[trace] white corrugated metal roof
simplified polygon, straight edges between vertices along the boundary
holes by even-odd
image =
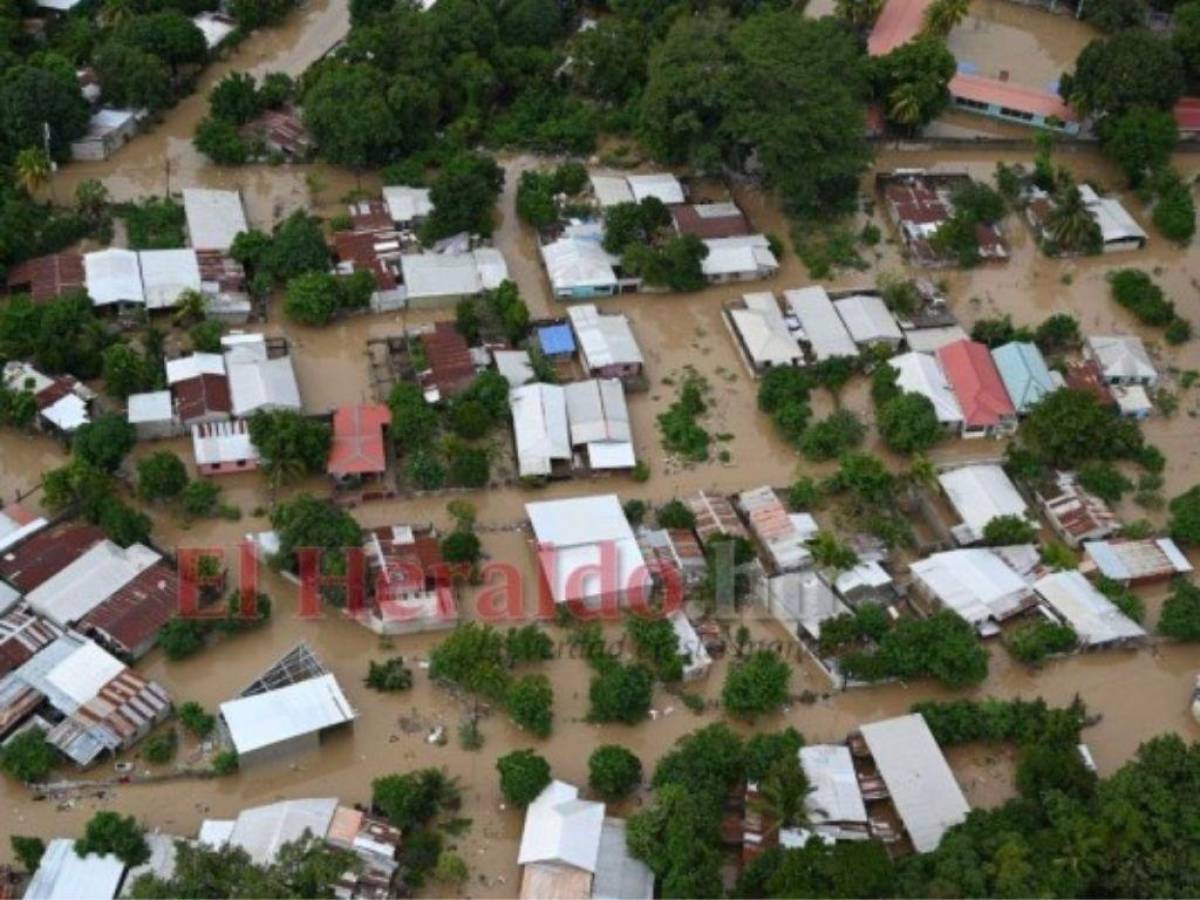
[[[553,289],[563,291],[578,288],[604,289],[613,288],[618,284],[612,258],[598,242],[584,238],[571,238],[565,237],[541,246],[541,251]]]
[[[383,186],[383,195],[391,218],[398,224],[407,224],[416,219],[427,217],[433,210],[429,189],[400,185]]]
[[[285,844],[298,840],[308,831],[319,840],[326,836],[338,805],[338,798],[306,798],[284,801],[242,810],[233,823],[227,839],[227,845],[245,850],[253,862],[260,865],[268,865],[274,862],[280,848]]]
[[[590,370],[612,365],[641,365],[644,360],[627,318],[622,314],[601,314],[594,304],[582,304],[568,308],[568,315],[586,363]]]
[[[759,292],[743,295],[745,308],[729,307],[729,315],[741,338],[744,347],[755,366],[782,366],[791,365],[804,359],[798,342],[788,329],[774,295],[769,292]]]
[[[574,599],[591,600],[608,591],[619,591],[629,587],[635,573],[640,573],[641,584],[646,580],[644,558],[616,494],[607,494],[525,504],[539,548],[539,563],[556,603]],[[610,553],[614,564],[600,578],[592,575]],[[609,544],[608,554],[602,553],[602,544]]]
[[[492,350],[493,360],[499,373],[505,377],[511,388],[521,387],[534,379],[534,373],[528,352],[524,350]]]
[[[97,306],[109,305],[123,302],[143,304],[145,300],[138,253],[120,248],[108,248],[104,250],[84,254],[85,283],[88,294]]]
[[[147,309],[152,310],[175,307],[181,293],[187,290],[200,291],[201,287],[200,271],[195,250],[191,249],[140,250],[139,257],[144,298]]]
[[[85,641],[74,651],[47,672],[45,678],[47,682],[79,706],[86,704],[96,697],[101,689],[126,668],[120,661],[91,641]]]
[[[935,850],[947,830],[965,820],[970,808],[944,756],[922,716],[912,714],[863,725],[860,730],[891,796],[892,801],[917,852],[924,853]]]
[[[607,816],[603,821],[591,896],[592,900],[651,900],[654,895],[654,874],[644,862],[632,856],[627,846],[625,821]]]
[[[237,753],[243,754],[352,721],[356,715],[333,674],[325,674],[270,691],[225,702],[219,706]]]
[[[1105,378],[1114,381],[1142,381],[1152,385],[1157,381],[1157,371],[1140,337],[1129,335],[1106,335],[1104,336],[1089,336],[1086,340],[1087,347],[1091,354],[1099,365]]]
[[[904,330],[904,337],[911,351],[925,353],[933,353],[945,346],[969,339],[969,335],[960,325],[948,325]]]
[[[843,614],[849,614],[850,610],[838,597],[826,581],[812,569],[800,572],[792,571],[773,576],[768,582],[768,608],[774,618],[784,626],[792,637],[799,637],[798,628],[815,640],[820,639],[822,623]]]
[[[232,413],[236,417],[248,416],[259,410],[291,409],[299,411],[302,407],[298,386],[290,356],[239,362],[227,356]]]
[[[834,301],[834,306],[854,341],[858,343],[871,343],[879,341],[899,343],[903,337],[900,329],[881,297],[870,295],[855,295]]]
[[[65,395],[50,405],[42,409],[39,414],[61,431],[66,432],[72,432],[90,421],[86,402],[74,393]]]
[[[55,838],[50,840],[24,895],[29,900],[78,900],[82,898],[110,900],[117,894],[126,867],[114,854],[101,855],[91,854],[81,857],[76,853],[74,839]]]
[[[963,416],[960,405],[943,372],[934,357],[925,353],[910,352],[893,357],[887,363],[898,372],[897,384],[903,391],[920,394],[930,400],[940,423],[952,425],[962,424]]]
[[[603,803],[580,800],[578,787],[554,779],[527,808],[518,857],[518,865],[537,863],[560,863],[594,873],[597,866],[605,808]]]
[[[778,261],[770,249],[769,242],[765,235],[758,234],[709,239],[702,241],[708,249],[708,254],[701,262],[702,273],[707,277],[746,274],[756,275],[763,270],[773,271],[778,268]]]
[[[224,376],[226,372],[225,362],[222,355],[214,353],[194,353],[188,356],[167,360],[165,364],[167,383],[171,385],[205,374]]]
[[[1031,593],[1031,589],[1024,579],[995,552],[984,548],[966,548],[938,553],[912,563],[911,572],[941,604],[977,627],[992,619],[1002,619],[1014,612]]]
[[[1134,239],[1146,240],[1148,236],[1116,198],[1099,196],[1089,184],[1079,184],[1079,192],[1090,214],[1099,227],[1105,243],[1124,241]]]
[[[508,277],[508,270],[506,261],[502,253],[498,249],[490,247],[478,247],[472,251],[472,256],[476,265],[481,286],[485,290],[493,290],[499,287]]]
[[[674,175],[667,173],[652,173],[648,174],[632,174],[627,176],[628,187],[635,200],[639,202],[648,197],[654,196],[666,205],[679,204],[685,202],[682,184]]]
[[[130,395],[127,400],[127,419],[132,424],[138,424],[168,422],[173,419],[173,410],[171,394],[169,390],[164,390]]]
[[[818,362],[840,356],[858,356],[858,348],[842,321],[824,288],[819,285],[813,285],[799,289],[786,290],[783,295],[789,307],[800,322],[806,338]]]
[[[191,188],[183,191],[184,207],[192,248],[204,250],[228,250],[238,233],[249,230],[239,191],[233,191]]]
[[[968,542],[980,540],[988,523],[1001,516],[1015,515],[1023,518],[1027,517],[1028,509],[1023,499],[1001,466],[996,464],[978,464],[965,466],[942,473],[938,477],[939,482],[966,529]]]
[[[28,594],[27,600],[35,610],[61,627],[66,627],[76,622],[127,584],[138,574],[162,558],[151,549],[141,544],[135,544],[123,549],[108,539],[99,542]]]
[[[417,254],[402,254],[400,258],[404,282],[409,298],[463,297],[477,294],[484,288],[476,258],[470,253],[447,254],[421,253]]]
[[[1127,616],[1079,572],[1072,570],[1051,573],[1035,582],[1034,588],[1042,599],[1067,621],[1084,645],[1100,645],[1144,637],[1147,632]]]
[[[589,177],[593,193],[601,207],[608,207],[617,205],[621,203],[636,202],[633,193],[626,178],[621,175],[609,175],[590,172]]]
[[[799,752],[799,762],[812,787],[812,792],[805,798],[805,806],[814,825],[822,823],[867,823],[867,814],[850,751],[845,744],[833,745],[811,745],[802,747]]]
[[[565,391],[561,386],[536,383],[512,389],[509,396],[518,460],[519,473],[521,477],[550,475],[554,460],[570,461],[571,449],[568,431]]]
[[[260,456],[259,451],[250,438],[248,423],[244,419],[196,424],[192,425],[192,439],[194,460],[200,465],[212,465],[234,463],[241,461],[257,461]]]

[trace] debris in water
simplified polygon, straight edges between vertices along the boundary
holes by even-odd
[[[446,744],[445,727],[440,725],[431,730],[427,738],[427,743],[431,744],[442,745]]]

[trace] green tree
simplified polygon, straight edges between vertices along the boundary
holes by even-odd
[[[1035,405],[1022,424],[1019,435],[1022,444],[1045,463],[1063,469],[1073,468],[1090,459],[1130,458],[1138,453],[1144,441],[1135,423],[1120,418],[1099,403],[1093,394],[1085,391],[1061,389],[1048,395]]]
[[[1136,107],[1106,120],[1102,132],[1102,144],[1105,155],[1120,167],[1132,187],[1140,187],[1149,175],[1168,164],[1178,140],[1178,130],[1173,115],[1167,111],[1144,107]]]
[[[429,674],[432,679],[452,683],[469,692],[494,701],[502,701],[508,688],[509,680],[502,636],[492,627],[471,622],[460,625],[431,651]]]
[[[145,108],[154,112],[169,105],[173,94],[171,69],[165,62],[153,54],[116,40],[109,40],[95,53],[94,67],[103,86],[103,97],[106,102],[125,108]]]
[[[113,39],[154,55],[176,71],[182,66],[202,64],[207,60],[208,48],[203,33],[193,21],[182,13],[175,10],[166,10],[133,17],[114,31]]]
[[[138,495],[145,500],[157,500],[172,499],[179,496],[188,483],[188,475],[183,461],[173,452],[162,450],[138,460]]]
[[[834,459],[858,447],[865,438],[867,429],[854,413],[844,409],[838,409],[825,419],[810,425],[803,433],[799,441],[799,449],[809,460],[820,461]]]
[[[194,701],[188,701],[179,706],[178,713],[180,721],[186,729],[199,739],[203,739],[209,736],[215,728],[216,722],[214,717],[205,711],[201,705]]]
[[[1200,588],[1181,578],[1173,586],[1170,594],[1164,602],[1158,625],[1158,629],[1161,634],[1178,640],[1192,642],[1200,640]]]
[[[375,779],[372,783],[372,805],[378,808],[394,826],[410,831],[425,825],[444,809],[457,807],[461,799],[458,783],[441,770],[434,768],[426,768],[409,773],[388,775]]]
[[[722,691],[722,704],[732,713],[744,718],[750,718],[775,711],[788,700],[791,671],[790,666],[775,652],[763,650],[754,653],[729,668]]]
[[[261,111],[256,84],[253,76],[246,73],[231,72],[219,81],[209,93],[210,112],[213,117],[226,121],[236,126],[245,124],[255,117]]]
[[[404,662],[403,657],[395,656],[383,662],[369,661],[368,673],[364,681],[367,686],[375,690],[386,692],[402,691],[410,689],[413,683],[413,672]]]
[[[1013,514],[1006,514],[991,518],[984,527],[982,537],[986,546],[1005,546],[1035,542],[1037,538],[1037,530],[1035,526],[1022,516]]]
[[[606,744],[595,748],[588,759],[589,786],[601,796],[607,799],[616,800],[625,797],[641,783],[643,773],[641,761],[632,751],[620,745]]]
[[[197,126],[193,139],[193,143],[196,149],[218,165],[233,166],[242,165],[249,160],[250,151],[235,125],[227,119],[214,116],[208,116],[201,120]]]
[[[93,853],[99,855],[114,854],[127,866],[138,866],[150,858],[150,849],[144,837],[144,830],[132,816],[122,816],[116,812],[103,810],[95,813],[85,826],[84,836],[75,842],[75,853],[82,858]]]
[[[945,434],[932,403],[925,395],[912,392],[905,392],[884,404],[878,411],[877,425],[884,443],[895,452],[906,454],[920,453],[935,445]]]
[[[301,210],[297,210],[276,226],[268,247],[260,252],[261,266],[277,279],[285,281],[309,272],[326,272],[330,265],[330,252],[319,221]]]
[[[80,460],[102,471],[114,472],[137,441],[133,426],[120,414],[110,413],[101,416],[77,429],[74,435],[72,451]]]
[[[362,547],[362,528],[349,513],[328,500],[318,499],[306,494],[300,494],[289,501],[278,505],[271,513],[271,524],[280,536],[279,552],[272,560],[272,564],[288,571],[298,571],[297,550],[308,549],[319,551],[320,572],[324,575],[345,576],[347,571],[345,549]],[[335,604],[341,603],[345,596],[342,587],[335,585],[324,585],[322,595]]]
[[[1104,32],[1114,33],[1146,24],[1148,5],[1140,0],[1092,0],[1083,6],[1082,13],[1084,20],[1088,21]]]
[[[392,416],[392,434],[399,445],[409,452],[428,445],[436,434],[438,427],[438,416],[436,410],[426,402],[423,393],[418,385],[406,382],[399,382],[392,390],[387,402]]]
[[[210,629],[208,621],[193,618],[176,617],[168,621],[159,631],[157,637],[157,643],[169,661],[178,661],[191,657],[205,647]]]
[[[493,210],[504,181],[504,172],[490,156],[463,151],[451,158],[434,179],[430,187],[430,199],[434,208],[421,230],[421,240],[427,243],[462,232],[486,236],[491,234],[494,226]]]
[[[70,143],[86,133],[90,113],[88,103],[82,96],[73,71],[22,64],[10,57],[0,78],[0,146],[9,160],[25,148],[42,148],[46,142],[45,125],[50,123],[49,144],[50,154],[56,161],[68,158]]]
[[[885,101],[885,112],[890,121],[911,131],[931,121],[943,112],[949,102],[948,83],[957,70],[954,58],[941,40],[922,38],[902,45],[885,55],[872,59],[870,65],[870,77],[875,97]]]
[[[549,680],[544,674],[534,673],[525,675],[513,681],[508,690],[506,704],[510,714],[517,725],[538,737],[544,738],[550,735],[553,722],[553,690]]]
[[[145,391],[153,388],[157,379],[157,374],[149,361],[141,354],[129,345],[124,343],[115,343],[108,347],[103,353],[103,376],[108,393],[115,397],[123,399],[134,393]]]
[[[10,776],[26,783],[40,782],[53,768],[58,760],[58,755],[54,747],[47,741],[44,730],[34,727],[20,732],[0,746],[0,769]]]
[[[1085,115],[1116,116],[1135,107],[1169,110],[1184,91],[1183,63],[1168,39],[1144,29],[1122,30],[1105,39],[1094,40],[1086,46],[1077,59],[1075,71],[1064,75],[1059,86],[1060,95]]]
[[[1154,206],[1152,217],[1156,228],[1169,240],[1182,244],[1189,242],[1196,230],[1196,210],[1191,186],[1183,182],[1175,172],[1169,170],[1158,175],[1155,179],[1155,187],[1158,193],[1158,198]]]
[[[327,423],[307,417],[293,410],[257,411],[250,420],[250,438],[264,459],[264,467],[275,482],[280,484],[294,474],[324,472],[332,443],[332,429]]]
[[[589,703],[588,720],[595,722],[619,722],[629,725],[635,724],[645,719],[649,714],[653,691],[653,672],[643,664],[624,665],[607,659],[592,679],[589,689]]]
[[[496,765],[500,778],[500,789],[506,801],[512,805],[521,807],[528,806],[550,784],[551,776],[550,765],[530,748],[511,752],[499,758]]]
[[[969,0],[934,0],[925,11],[924,28],[924,33],[937,38],[944,38],[965,19],[969,12]]]
[[[50,182],[51,174],[50,161],[43,150],[35,147],[19,150],[13,163],[13,171],[16,184],[31,197]]]
[[[44,842],[38,837],[15,835],[10,835],[10,842],[14,855],[27,873],[36,872],[46,848]]]

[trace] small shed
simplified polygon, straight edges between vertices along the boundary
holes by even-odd
[[[572,358],[576,351],[575,339],[569,323],[561,322],[537,327],[536,332],[538,344],[544,356],[552,360],[562,360]]]
[[[139,440],[163,439],[177,436],[182,433],[182,425],[175,415],[170,389],[130,395],[127,402],[127,416],[129,423],[133,425]]]

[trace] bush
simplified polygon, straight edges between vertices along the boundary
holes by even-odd
[[[776,653],[764,650],[756,652],[731,667],[722,690],[722,702],[726,709],[738,716],[749,718],[774,711],[787,702],[791,672],[790,666]]]
[[[1078,471],[1078,479],[1081,487],[1110,503],[1117,503],[1124,494],[1135,487],[1133,482],[1109,462],[1094,461],[1083,464]]]
[[[497,760],[496,767],[499,773],[501,791],[506,801],[512,805],[521,807],[528,806],[551,782],[551,771],[548,762],[529,748],[511,752]]]
[[[1110,274],[1110,286],[1114,299],[1122,306],[1130,310],[1139,320],[1148,325],[1163,327],[1170,325],[1176,318],[1175,305],[1166,299],[1160,287],[1154,283],[1148,274],[1140,270],[1132,269],[1122,269]]]
[[[1196,231],[1196,212],[1191,188],[1176,177],[1162,189],[1152,214],[1153,222],[1163,236],[1169,240],[1182,244],[1188,243]]]
[[[505,655],[510,665],[518,663],[544,661],[554,659],[555,651],[553,640],[534,623],[517,628],[510,628],[504,636]]]
[[[199,739],[207,738],[214,730],[216,723],[215,718],[204,710],[200,704],[194,701],[187,701],[178,708],[178,715],[181,723],[189,731]]]
[[[402,656],[395,656],[382,663],[373,660],[369,661],[369,670],[364,682],[368,687],[381,692],[391,692],[409,690],[413,685],[413,674],[411,669],[405,665]]]
[[[1037,538],[1037,530],[1035,526],[1020,515],[1008,514],[994,517],[985,525],[983,532],[983,543],[988,546],[1006,546],[1031,543],[1035,542]]]
[[[45,733],[42,729],[34,727],[21,732],[7,741],[0,749],[0,769],[12,777],[27,783],[40,781],[51,771],[58,759],[57,751],[45,738]]]
[[[703,395],[708,386],[703,378],[691,373],[684,381],[676,401],[672,403],[666,412],[659,414],[658,421],[663,437],[663,445],[668,452],[678,454],[689,461],[702,462],[708,459],[710,435],[697,421],[707,408]]]
[[[1164,602],[1158,625],[1159,633],[1177,640],[1191,642],[1200,641],[1200,588],[1183,579],[1179,579],[1175,583],[1170,594]]]
[[[656,513],[656,519],[659,527],[671,529],[691,529],[695,527],[695,514],[682,502],[676,498],[659,507]]]
[[[551,734],[553,719],[553,690],[549,680],[544,674],[528,674],[514,681],[509,688],[506,700],[508,710],[514,721],[518,726],[529,731],[538,737],[545,738]]]
[[[127,866],[137,866],[150,859],[150,849],[145,839],[143,830],[132,816],[123,816],[111,811],[101,811],[94,814],[85,827],[84,837],[76,841],[75,852],[81,857],[91,854],[103,855],[114,854]]]
[[[620,745],[608,744],[597,747],[591,754],[588,761],[589,777],[589,786],[601,796],[610,800],[617,800],[627,795],[638,786],[642,778],[642,764],[638,757],[630,750]]]
[[[215,774],[219,776],[231,774],[237,770],[239,765],[238,753],[232,749],[219,752],[213,759],[212,764],[212,769]]]
[[[1069,626],[1040,620],[1020,626],[1007,637],[1005,643],[1011,654],[1017,659],[1027,664],[1038,664],[1050,655],[1068,652],[1077,645],[1077,636]]]
[[[1039,741],[1077,744],[1087,717],[1086,708],[1078,699],[1068,708],[1050,708],[1043,699],[1032,700],[987,698],[982,700],[923,701],[914,705],[911,711],[923,715],[937,743],[943,747],[979,741],[992,743],[1011,742],[1023,745]]]
[[[175,757],[178,745],[178,734],[174,728],[168,728],[148,740],[145,745],[143,754],[147,762],[157,765],[165,764]]]
[[[26,872],[31,873],[36,872],[46,849],[44,843],[40,838],[16,835],[10,835],[10,842],[14,855]]]
[[[825,419],[809,426],[802,434],[799,441],[799,449],[808,458],[815,461],[830,460],[858,447],[866,436],[866,426],[849,410],[839,409]]]
[[[802,477],[792,484],[788,492],[788,504],[793,510],[804,511],[816,508],[820,505],[822,498],[822,492],[818,483],[810,477]]]
[[[1164,332],[1164,338],[1168,344],[1177,345],[1187,342],[1192,337],[1192,328],[1189,321],[1180,317],[1176,317],[1167,327]]]
[[[653,688],[653,675],[650,669],[640,663],[627,666],[611,661],[605,661],[600,670],[593,678],[589,690],[589,704],[588,720],[594,722],[619,722],[629,725],[637,724],[648,716],[652,700]]]
[[[926,619],[901,619],[879,642],[879,648],[873,653],[851,653],[842,659],[843,670],[849,678],[865,681],[877,681],[889,678],[910,679],[920,677],[932,677],[952,687],[960,687],[981,682],[988,676],[988,653],[981,645],[974,627],[953,612],[944,610]]]

